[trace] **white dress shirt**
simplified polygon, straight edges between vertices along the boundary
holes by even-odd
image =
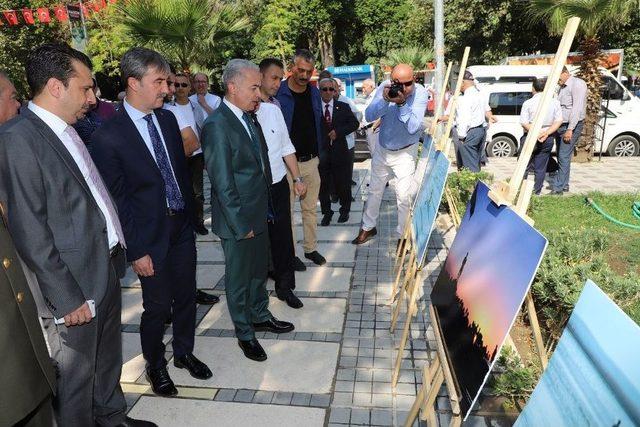
[[[157,165],[157,160],[149,132],[148,127],[148,123],[144,118],[148,114],[141,111],[130,105],[125,98],[123,101],[124,108],[136,127],[152,157]],[[151,113],[153,122],[160,136],[171,170],[179,192],[181,192],[171,162],[171,157],[167,149],[161,127],[153,110]],[[167,207],[168,205],[168,199],[167,201]]]
[[[87,185],[105,220],[107,228],[108,245],[110,250],[114,248],[119,242],[116,230],[116,222],[120,219],[111,217],[105,203],[90,177],[88,168],[83,157],[66,131],[68,124],[58,116],[41,107],[29,101],[28,108],[42,120],[56,135],[61,141],[71,156],[81,172]]]
[[[196,117],[196,106],[189,101],[187,104],[180,104],[176,102],[172,105],[165,104],[164,108],[172,112],[176,117],[180,130],[190,127],[193,130],[199,142],[200,136],[201,123],[199,124]],[[192,157],[203,152],[201,147],[192,153],[190,157]]]
[[[464,95],[458,98],[458,102],[455,119],[457,132],[460,139],[466,138],[469,129],[484,125],[485,121],[486,98],[481,94],[475,86],[471,86],[464,91]]]
[[[295,149],[290,139],[288,130],[282,113],[279,107],[273,104],[266,102],[262,102],[256,114],[264,136],[268,149],[271,171],[273,180],[272,184],[276,184],[282,180],[286,174],[286,165],[283,159],[286,156],[295,153]]]
[[[533,97],[525,101],[522,106],[520,117],[520,124],[530,124],[533,122],[542,94],[543,93],[535,93]],[[562,122],[563,119],[561,106],[559,101],[555,98],[553,98],[545,116],[543,123],[543,129],[550,127],[553,123],[558,121]]]
[[[222,100],[219,96],[206,92],[205,97],[205,102],[214,110],[218,108]],[[208,113],[202,107],[199,103],[197,94],[194,94],[189,97],[190,100],[196,107],[205,119],[208,117]]]

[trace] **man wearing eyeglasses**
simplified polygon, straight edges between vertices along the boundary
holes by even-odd
[[[219,96],[209,93],[209,79],[206,73],[197,73],[193,75],[193,81],[195,93],[188,98],[195,104],[196,104],[202,115],[206,118],[220,105],[221,99]]]
[[[369,192],[360,232],[352,242],[357,245],[365,243],[377,234],[376,226],[382,197],[387,182],[392,178],[396,177],[396,198],[398,210],[397,234],[402,235],[414,189],[413,176],[419,139],[424,130],[423,122],[428,100],[428,92],[422,85],[415,83],[413,68],[407,64],[398,64],[392,69],[391,80],[384,81],[377,90],[374,99],[365,111],[365,119],[370,122],[380,119],[379,145],[372,155],[371,170],[371,178]],[[392,92],[392,82],[394,87]]]

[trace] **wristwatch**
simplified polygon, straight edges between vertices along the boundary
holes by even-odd
[[[293,179],[294,184],[295,183],[303,183],[304,181],[303,182],[303,178],[304,177],[300,176]]]

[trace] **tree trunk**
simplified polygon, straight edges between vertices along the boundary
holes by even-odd
[[[580,42],[580,49],[583,55],[579,77],[583,79],[587,85],[587,106],[585,119],[582,134],[576,146],[576,156],[573,161],[580,162],[587,162],[592,160],[595,141],[595,130],[599,120],[599,115],[601,108],[602,84],[602,80],[600,72],[598,68],[601,54],[600,49],[601,44],[598,36],[586,37]]]
[[[324,70],[325,69],[330,66],[335,66],[335,58],[333,48],[333,33],[331,29],[326,29],[320,31],[318,35],[318,42],[320,51],[321,61]]]

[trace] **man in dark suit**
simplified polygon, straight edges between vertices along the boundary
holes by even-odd
[[[53,423],[53,412],[51,402],[52,394],[56,388],[54,367],[46,347],[34,300],[18,259],[14,246],[5,224],[2,205],[0,202],[0,257],[3,269],[0,275],[0,337],[0,352],[3,362],[0,368],[0,377],[3,381],[3,386],[0,390],[0,426],[17,424],[25,426],[50,427]]]
[[[351,199],[351,154],[347,145],[346,136],[358,128],[359,122],[352,112],[348,104],[334,99],[334,94],[336,90],[336,82],[330,78],[320,80],[319,86],[322,100],[323,122],[323,137],[319,168],[321,180],[320,193],[319,197],[323,216],[321,226],[329,226],[333,215],[331,207],[331,182],[333,181],[334,187],[340,203],[340,215],[337,223],[345,223],[349,218]]]
[[[57,422],[61,426],[150,426],[155,424],[129,419],[126,415],[126,404],[119,383],[122,363],[120,322],[121,302],[119,278],[125,274],[124,239],[114,204],[83,142],[71,125],[84,115],[95,98],[92,90],[91,63],[87,56],[62,44],[45,44],[33,50],[27,59],[26,73],[33,99],[20,115],[3,125],[0,131],[0,196],[6,200],[7,223],[19,255],[28,269],[35,274],[37,289],[33,292],[57,372],[57,389],[53,405]]]
[[[195,379],[208,379],[213,375],[208,367],[193,355],[196,305],[196,249],[192,218],[192,192],[179,128],[174,115],[169,111],[162,109],[163,100],[168,90],[166,81],[170,71],[169,65],[159,53],[145,48],[131,48],[123,57],[120,64],[122,81],[127,90],[123,107],[116,116],[94,133],[92,155],[118,206],[120,220],[127,242],[127,257],[141,281],[144,307],[140,328],[142,351],[147,364],[146,374],[154,392],[163,396],[177,395],[177,390],[166,369],[165,348],[163,341],[165,320],[171,315],[173,322],[173,336],[174,366],[187,369]]]
[[[255,337],[255,331],[267,331],[275,333],[285,333],[293,330],[294,326],[290,323],[277,320],[268,310],[269,301],[266,286],[269,257],[269,241],[267,225],[278,213],[274,212],[269,189],[272,179],[266,144],[259,124],[254,113],[260,102],[261,75],[258,66],[249,61],[234,58],[227,64],[223,73],[225,97],[219,108],[205,121],[202,133],[202,143],[205,155],[205,162],[212,186],[212,230],[220,237],[225,257],[225,288],[228,308],[233,321],[239,345],[247,358],[258,361],[266,361],[267,355]]]

